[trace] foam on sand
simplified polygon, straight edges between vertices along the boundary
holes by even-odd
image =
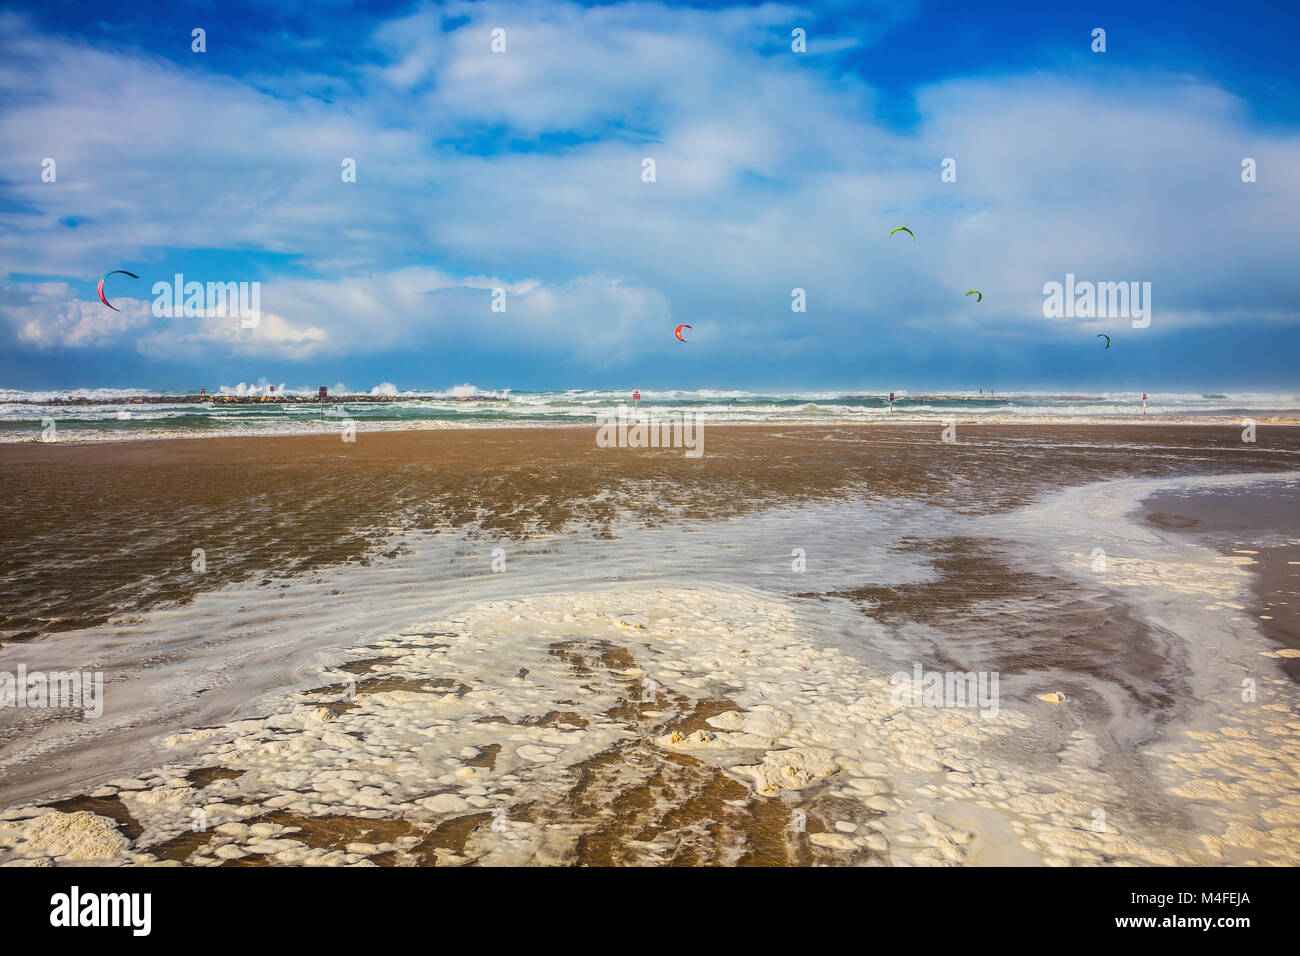
[[[1159,647],[1187,658],[1160,734],[1142,736],[1136,754],[1118,754],[1113,729],[1087,716],[1086,699],[1105,695],[1104,679],[1047,665],[1004,679],[998,708],[907,706],[896,701],[890,661],[932,642],[970,637],[913,622],[884,624],[850,608],[829,627],[827,613],[848,602],[812,600],[697,574],[692,587],[676,564],[656,582],[634,579],[642,547],[662,552],[699,537],[709,552],[715,531],[650,533],[600,551],[609,566],[629,558],[604,585],[557,587],[553,564],[540,563],[533,594],[526,573],[464,604],[435,603],[419,565],[350,571],[362,595],[388,596],[381,622],[326,612],[335,630],[365,626],[344,652],[320,641],[313,690],[264,698],[258,718],[223,718],[160,735],[167,763],[98,781],[85,797],[0,812],[0,865],[164,863],[316,865],[736,861],[754,859],[855,864],[1291,864],[1300,858],[1300,726],[1296,686],[1286,680],[1242,603],[1250,555],[1224,556],[1129,522],[1126,514],[1160,482],[1113,482],[1070,491],[1008,515],[951,517],[943,533],[998,537],[1027,561],[1052,565],[1169,636]],[[819,512],[808,508],[792,519],[773,514],[727,526],[731,545],[763,532],[755,550],[786,555],[789,523]],[[1163,815],[1135,802],[1133,784],[1115,769],[1118,755],[1135,760]],[[245,598],[236,590],[157,617],[177,621]],[[326,608],[331,585],[308,582],[297,588]],[[1104,576],[1091,570],[1090,554],[1100,544],[1110,558]],[[826,505],[825,519],[863,514],[853,506]],[[928,513],[908,517],[888,533],[931,521]],[[1257,701],[1242,700],[1242,678],[1255,681]]]
[[[73,861],[153,862],[180,841],[191,864],[212,865],[258,857],[282,864],[358,865],[377,858],[409,862],[548,863],[572,859],[588,820],[515,817],[521,803],[563,805],[583,767],[637,736],[647,736],[656,752],[703,762],[743,785],[753,801],[780,801],[836,823],[807,837],[813,852],[845,861],[944,864],[967,862],[1173,864],[1207,862],[1246,848],[1260,860],[1295,859],[1295,803],[1272,801],[1259,820],[1239,803],[1246,791],[1292,794],[1300,760],[1295,723],[1281,706],[1273,709],[1269,745],[1251,750],[1227,732],[1174,760],[1201,768],[1252,755],[1273,769],[1231,790],[1191,784],[1185,799],[1216,802],[1217,827],[1206,835],[1158,833],[1124,815],[1121,795],[1100,767],[1098,740],[1080,728],[1051,765],[1035,769],[1009,758],[1000,742],[1047,718],[1034,701],[1005,702],[994,718],[973,710],[900,707],[892,702],[888,678],[838,648],[822,646],[796,603],[749,590],[701,587],[574,592],[480,603],[352,651],[366,666],[354,701],[336,699],[354,670],[329,670],[321,676],[332,685],[271,716],[168,736],[176,761],[141,778],[110,781],[110,788],[142,830],[136,840],[114,839],[101,816],[86,840],[53,840],[47,835],[68,829],[68,814],[27,808],[11,821],[1,858],[7,864]],[[722,700],[735,704],[707,718],[710,731],[645,735],[642,720],[678,701]],[[398,821],[400,836],[331,849],[309,828],[312,820]],[[203,788],[187,782],[205,766],[225,771]],[[1089,828],[1098,807],[1112,807],[1103,830]],[[635,608],[645,623],[628,627],[626,608]],[[656,839],[650,839],[643,858],[654,860]],[[202,817],[206,832],[194,834],[194,818]]]

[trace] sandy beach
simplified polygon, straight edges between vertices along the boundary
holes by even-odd
[[[104,674],[103,715],[52,708],[0,708],[0,864],[337,865],[585,864],[862,865],[1295,864],[1300,834],[1300,724],[1296,720],[1299,429],[1263,424],[1253,445],[1235,427],[1174,425],[970,425],[948,444],[936,426],[710,425],[702,458],[674,449],[599,449],[590,427],[458,429],[310,436],[0,445],[0,672],[74,670]],[[975,702],[899,700],[900,673],[986,676],[992,695]]]

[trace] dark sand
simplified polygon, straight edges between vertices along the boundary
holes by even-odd
[[[355,444],[330,436],[189,439],[77,445],[44,444],[0,445],[0,643],[104,623],[114,614],[136,612],[260,574],[303,572],[335,563],[374,559],[393,528],[476,529],[485,535],[521,538],[578,526],[605,537],[619,514],[653,526],[681,520],[725,518],[779,503],[837,497],[918,498],[975,513],[1013,508],[1050,489],[1112,478],[1276,470],[1294,467],[1300,447],[1300,428],[1262,428],[1256,445],[1243,445],[1237,428],[1178,426],[970,426],[960,428],[960,444],[943,444],[935,427],[863,426],[708,426],[703,458],[689,459],[678,449],[600,449],[592,428],[538,428],[359,433]],[[195,547],[206,550],[206,573],[190,570]]]

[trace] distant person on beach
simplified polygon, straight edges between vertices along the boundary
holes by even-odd
[[[1148,397],[1146,392],[1142,393],[1143,413],[1145,415],[1147,411],[1147,405]]]
[[[892,413],[895,395],[892,391],[889,395],[889,409]]]

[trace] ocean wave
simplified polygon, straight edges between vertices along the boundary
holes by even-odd
[[[1208,422],[1237,423],[1244,417],[1263,421],[1300,419],[1300,396],[1287,393],[1243,392],[1149,392],[1144,417],[1141,392],[1116,391],[1087,394],[1057,390],[1010,390],[994,393],[965,390],[894,390],[894,409],[888,407],[888,391],[756,391],[713,389],[644,389],[634,404],[635,389],[573,389],[546,391],[487,390],[466,382],[433,389],[401,389],[387,381],[357,392],[337,383],[323,405],[314,402],[317,390],[276,384],[273,400],[222,402],[222,395],[257,400],[271,397],[268,382],[219,386],[216,397],[136,388],[86,388],[55,390],[0,389],[0,442],[33,441],[51,419],[67,440],[105,440],[186,435],[292,434],[319,431],[322,414],[353,419],[359,427],[383,430],[410,428],[570,425],[593,423],[597,411],[638,404],[641,414],[699,413],[712,423],[925,423],[947,421],[996,423]]]

